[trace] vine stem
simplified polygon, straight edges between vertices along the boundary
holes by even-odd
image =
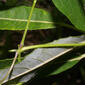
[[[27,46],[22,48],[21,51],[21,52],[31,49],[39,48],[43,48],[56,47],[76,47],[85,46],[85,43],[76,43],[78,44],[74,43],[72,44],[44,44],[31,46]]]
[[[30,22],[34,8],[36,4],[37,0],[34,0],[32,8],[27,22],[26,28],[23,35],[21,42],[21,45],[24,45],[25,38],[27,33],[28,28],[30,24]]]
[[[77,43],[65,44],[40,44],[38,45],[28,46],[21,48],[20,52],[23,52],[27,50],[38,48],[45,48],[58,47],[76,47],[85,46],[85,42],[81,42],[83,43]],[[15,49],[11,50],[9,51],[11,52],[15,52],[17,50]]]
[[[12,65],[11,65],[9,70],[5,76],[0,82],[0,85],[2,84],[5,79],[9,76],[12,71],[15,64],[16,60],[18,56],[21,52],[21,48],[24,46],[24,42],[26,37],[27,31],[29,27],[31,18],[32,16],[33,11],[35,7],[37,0],[34,0],[33,3],[30,13],[27,23],[23,36],[17,51],[16,50],[15,56],[13,60]]]

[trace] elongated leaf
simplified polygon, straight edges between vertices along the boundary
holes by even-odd
[[[85,31],[85,17],[84,13],[85,11],[82,9],[84,9],[82,4],[80,4],[84,2],[81,0],[53,0],[53,2],[58,9],[66,16],[68,17],[68,18],[72,23],[73,24],[77,27],[78,31],[79,30]]]
[[[6,10],[0,11],[0,30],[24,30],[26,26],[28,18],[31,8],[32,7],[23,6],[19,6],[21,7],[17,7]],[[35,8],[33,14],[30,25],[29,30],[43,29],[54,28],[55,26],[53,22],[52,23],[53,20],[51,14],[50,14],[47,12],[41,9],[39,9]]]
[[[13,59],[7,59],[3,60],[0,60],[0,70],[3,69],[4,69],[10,66],[12,62]]]
[[[56,75],[67,70],[71,68],[76,64],[80,61],[79,60],[76,60],[72,61],[68,61],[59,68],[55,69],[55,71],[54,71],[50,74],[48,75]],[[85,57],[84,56],[84,58],[85,58]]]
[[[36,70],[44,65],[49,63],[50,62],[54,60],[60,56],[72,50],[74,48],[41,48],[34,50],[31,54],[27,55],[23,61],[18,64],[15,65],[11,78],[11,79],[15,79],[19,77],[19,81],[24,82],[25,82],[31,79],[36,75],[36,71],[34,70]],[[82,41],[85,40],[85,36],[81,36],[77,37],[72,37],[56,40],[58,41],[51,42],[54,43],[77,43]],[[4,69],[0,71],[0,81],[4,76],[5,74],[6,76],[6,73],[8,70],[9,69]],[[68,67],[70,68],[73,66]],[[76,64],[75,62],[74,65]],[[5,82],[7,82],[6,80]]]

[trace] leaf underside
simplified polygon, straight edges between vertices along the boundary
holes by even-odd
[[[19,81],[24,82],[25,82],[31,79],[35,76],[36,76],[36,71],[34,71],[34,70],[39,68],[46,64],[49,65],[46,63],[50,63],[49,62],[54,60],[58,58],[59,58],[59,56],[63,55],[72,50],[74,48],[41,48],[34,50],[32,53],[27,55],[23,61],[18,64],[15,65],[13,72],[11,76],[11,79],[15,79],[19,77]],[[60,39],[56,41],[51,42],[52,44],[55,43],[53,44],[58,43],[77,43],[81,42],[85,40],[85,36],[81,36],[77,37],[70,37],[62,39]],[[63,67],[64,66],[60,67],[60,71],[60,72],[58,71],[58,73],[60,73],[66,70],[70,68],[75,65],[75,64],[79,62],[79,59],[77,62],[73,62],[73,65],[70,65],[68,63],[70,62],[65,63],[68,64],[69,66],[69,68],[68,67],[62,70],[61,71],[61,67],[62,69]],[[7,72],[9,70],[7,69],[2,69],[4,70],[0,70],[0,81],[4,76]],[[74,56],[74,58],[76,57],[80,57],[78,56]],[[27,74],[26,76],[23,74]],[[59,64],[57,65],[61,66]],[[7,82],[7,81],[8,80],[4,81]],[[56,69],[58,70],[59,70],[59,69]],[[20,77],[21,76],[23,77]]]

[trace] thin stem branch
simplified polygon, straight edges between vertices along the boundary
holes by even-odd
[[[23,36],[19,46],[17,51],[16,51],[14,59],[11,66],[9,70],[5,76],[0,82],[1,85],[3,82],[9,75],[12,71],[14,66],[19,53],[20,53],[20,51],[24,44],[25,39],[27,32],[27,31],[29,27],[30,22],[34,8],[36,4],[37,0],[34,0],[33,3],[29,17],[27,23]]]
[[[83,43],[78,43],[66,44],[43,44],[30,46],[23,47],[20,51],[21,52],[23,52],[27,50],[39,48],[45,48],[58,47],[76,47],[85,46],[85,42],[81,42]],[[10,52],[15,52],[17,50],[10,50]]]
[[[30,24],[30,22],[34,8],[36,4],[37,0],[34,0],[32,8],[27,22],[26,28],[24,32],[24,34],[21,41],[21,45],[24,45],[25,38],[27,33],[28,28]]]

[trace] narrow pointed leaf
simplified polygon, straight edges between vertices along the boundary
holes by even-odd
[[[19,6],[21,7],[16,7],[9,9],[1,11],[0,12],[0,30],[24,30],[26,26],[28,18],[31,8],[32,7],[23,6]],[[41,9],[37,8],[35,8],[32,16],[31,22],[29,28],[29,30],[43,29],[54,28],[55,27],[51,14]]]
[[[82,58],[85,58],[85,57],[84,55],[81,59],[81,56],[79,56],[79,59],[74,58],[74,59],[70,61],[71,60],[66,61],[66,63],[65,63],[60,67],[56,69],[51,73],[50,72],[49,76],[54,75],[56,75],[67,70],[71,68],[79,62]]]

